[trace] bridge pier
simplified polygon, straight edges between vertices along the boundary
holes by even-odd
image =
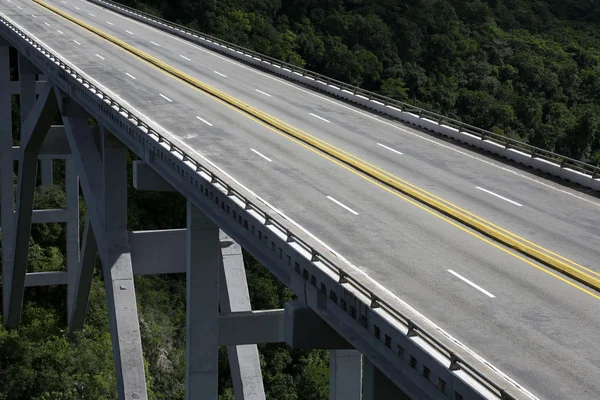
[[[9,45],[4,39],[0,37],[0,203],[0,211],[2,234],[2,265],[3,287],[3,314],[5,323],[8,315],[9,303],[9,284],[12,274],[12,267],[15,219],[14,210],[13,172],[14,168],[12,145],[12,111],[10,83],[10,68]]]
[[[125,146],[106,130],[100,129],[101,154],[98,149],[88,124],[89,115],[70,99],[59,93],[57,97],[65,126],[67,136],[80,177],[87,208],[103,268],[117,381],[119,399],[148,399],[147,393],[137,308],[130,251],[127,230],[127,152]],[[84,278],[88,279],[90,266],[88,264]]]

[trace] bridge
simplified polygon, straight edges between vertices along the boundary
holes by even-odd
[[[265,398],[256,343],[287,342],[291,347],[330,349],[331,399],[484,399],[587,398],[600,391],[599,333],[600,244],[600,172],[598,168],[370,93],[106,0],[0,0],[0,176],[4,325],[19,328],[25,287],[67,284],[69,331],[77,331],[83,324],[96,254],[100,256],[105,280],[119,399],[147,399],[134,281],[134,275],[185,272],[187,280],[187,398],[217,399],[217,346],[227,346],[236,399]],[[187,197],[187,226],[163,231],[127,231],[127,148],[134,153],[134,185],[137,190],[176,191]],[[26,271],[31,223],[65,222],[67,231],[67,264],[64,271],[37,273]],[[279,310],[251,310],[240,248],[244,248],[299,297]],[[52,166],[56,159],[64,159],[67,206],[64,210],[33,210],[33,197],[40,167],[39,184],[53,183]],[[82,239],[79,234],[79,189],[85,199],[87,214]],[[21,121],[11,121],[11,95],[19,95]],[[12,123],[21,125],[19,146],[12,146]],[[18,173],[16,198],[13,194],[13,170]],[[11,66],[18,70],[18,80],[11,80]],[[16,63],[11,64],[11,48],[18,52]]]

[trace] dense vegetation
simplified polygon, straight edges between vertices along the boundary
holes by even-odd
[[[393,97],[595,164],[600,163],[600,12],[596,0],[338,0],[126,0],[132,5],[272,56]],[[66,336],[66,287],[27,288],[22,328],[18,334],[0,328],[0,399],[114,399],[117,395],[101,270],[97,267],[84,331],[71,341]],[[185,397],[185,277],[179,275],[136,278],[142,335],[150,394],[152,399],[180,399]],[[260,346],[265,385],[270,399],[327,399],[328,368],[326,351],[292,351],[282,345]],[[129,230],[184,227],[186,206],[180,195],[136,192],[130,187]],[[35,224],[31,241],[29,271],[47,271],[64,269],[64,226],[60,224]],[[253,307],[257,309],[278,308],[292,295],[249,256],[245,257]],[[36,190],[35,208],[59,208],[65,206],[63,164],[56,162],[56,184]],[[233,399],[226,354],[222,350],[220,369],[221,399]],[[18,104],[14,103],[13,121],[19,121]],[[15,123],[13,132],[17,142],[19,123]]]
[[[600,163],[600,4],[595,0],[249,0],[120,0],[125,3],[263,53],[327,75],[464,121],[553,151],[596,164]]]

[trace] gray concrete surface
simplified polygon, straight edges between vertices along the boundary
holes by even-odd
[[[540,270],[544,268],[506,253],[506,249],[497,248],[422,209],[278,134],[250,121],[238,113],[181,84],[88,33],[26,2],[20,2],[23,8],[30,7],[39,16],[36,20],[24,13],[11,13],[15,20],[58,52],[144,113],[198,152],[212,161],[327,243],[386,287],[420,311],[479,354],[537,394],[545,398],[585,398],[600,391],[600,383],[595,378],[600,372],[595,337],[600,325],[596,312],[598,299]],[[557,196],[566,196],[558,204],[571,210],[580,209],[574,204],[591,204],[552,189],[545,197],[541,188],[534,203],[543,205],[546,196],[550,205]],[[492,298],[448,272],[449,268],[493,294]],[[41,20],[60,25],[61,34],[52,32]],[[359,214],[354,214],[325,197],[331,196]],[[527,178],[518,177],[523,187],[533,186]],[[252,148],[269,157],[270,162],[248,149]],[[482,164],[476,164],[475,171],[485,172]],[[197,120],[195,115],[206,119],[212,126]],[[465,167],[472,159],[461,155]],[[458,169],[459,159],[450,164]],[[166,95],[172,102],[160,97],[160,93]],[[426,189],[436,185],[428,182]]]
[[[234,61],[109,11],[101,10],[86,2],[68,2],[64,4],[57,0],[49,2],[114,36],[176,67],[182,71],[232,95],[300,129],[361,158],[392,174],[562,256],[600,273],[598,242],[600,242],[600,199],[594,196],[578,193],[539,177],[494,162],[467,150],[429,137],[409,127],[382,119],[275,78]],[[490,191],[514,202],[510,202],[489,193]],[[324,118],[328,123],[311,114]]]

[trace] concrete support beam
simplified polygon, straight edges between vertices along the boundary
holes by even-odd
[[[330,400],[361,400],[362,396],[362,354],[356,350],[330,350]]]
[[[101,160],[98,148],[87,122],[87,114],[60,92],[58,99],[67,135],[75,163],[79,173],[88,211],[103,267],[113,346],[119,399],[143,400],[148,398],[145,377],[138,318],[126,225],[127,221],[126,148],[111,135],[107,133],[103,135],[102,149],[104,154]]]
[[[43,141],[58,110],[54,87],[48,85],[33,106],[25,123],[22,127],[21,139],[26,138],[26,141],[22,142],[22,156],[19,164],[18,185],[17,219],[12,274],[10,282],[10,291],[8,312],[5,316],[5,325],[10,328],[18,328],[20,321],[23,297],[33,210],[33,202],[37,171],[37,165],[39,150]]]
[[[66,263],[69,283],[67,293],[68,321],[71,321],[71,314],[77,293],[76,288],[80,270],[80,262],[79,258],[80,254],[79,231],[79,180],[73,159],[68,159],[65,163],[65,179],[66,201]],[[48,167],[52,168],[52,164]]]
[[[301,300],[296,300],[285,304],[285,338],[287,343],[293,348],[318,349],[354,349],[351,345],[313,311]]]
[[[24,126],[28,116],[31,111],[36,100],[36,76],[37,68],[23,55],[19,52],[18,57],[18,65],[20,89],[20,104],[21,124],[22,128]],[[21,143],[25,142],[27,138],[24,134],[23,128],[21,131]]]
[[[69,274],[69,279],[75,279],[73,301],[69,305],[71,309],[69,313],[69,330],[70,334],[83,328],[91,286],[92,285],[93,273],[98,251],[91,222],[88,215],[86,219],[84,228],[79,267],[75,277]],[[70,280],[69,284],[73,284]]]
[[[44,210],[33,210],[32,223],[61,223],[66,222],[68,213],[66,209],[46,209]]]
[[[219,345],[231,347],[246,347],[240,345],[253,345],[267,343],[281,343],[285,341],[284,329],[285,319],[285,313],[284,309],[277,309],[273,310],[266,310],[235,312],[227,314],[221,314],[219,318]],[[242,370],[245,371],[254,371],[250,367]],[[262,387],[262,375],[260,375],[260,384]],[[242,397],[241,398],[246,399],[249,397]]]
[[[129,238],[131,249],[133,266],[135,275],[146,275],[176,273],[186,273],[186,268],[187,256],[186,243],[187,229],[175,229],[173,230],[141,231],[129,232]]]
[[[145,191],[176,191],[171,184],[170,184],[159,175],[145,162],[138,160],[133,162],[133,185],[136,190]]]
[[[104,215],[105,239],[105,253],[101,253],[111,328],[111,333],[115,358],[119,399],[147,399],[147,394],[136,300],[132,267],[127,234],[127,148],[111,134],[107,132],[103,136]]]
[[[283,309],[279,314],[279,321],[275,327],[269,326],[264,322],[251,324],[245,327],[231,330],[229,332],[247,332],[257,331],[258,336],[246,342],[232,342],[238,345],[229,345],[227,349],[235,397],[244,400],[257,399],[264,399],[265,395],[257,343],[264,343],[261,341],[268,338],[268,333],[275,332],[279,334],[277,338],[282,341],[283,337]],[[233,241],[228,235],[221,231],[220,237],[222,258],[221,263],[220,307],[222,313],[252,312],[241,246]]]
[[[8,85],[8,90],[10,94],[17,95],[21,93],[21,90],[20,81],[11,81]],[[40,94],[43,90],[44,82],[38,80],[35,85],[36,94]]]
[[[53,184],[53,160],[51,159],[42,159],[41,161],[40,159],[41,175],[41,185],[49,185]]]
[[[186,339],[186,399],[197,399],[218,400],[218,356],[219,334],[219,317],[218,310],[220,257],[219,230],[217,226],[190,202],[187,204],[187,262],[186,266],[187,282]]]
[[[36,287],[40,286],[61,285],[68,283],[67,272],[53,271],[51,272],[43,272],[27,273],[25,280],[25,287]]]
[[[12,141],[12,125],[11,94],[8,88],[10,80],[10,74],[9,45],[0,37],[0,213],[2,233],[2,267],[3,285],[2,289],[3,303],[3,313],[5,320],[8,315],[10,284],[12,273],[15,219],[14,208],[13,171],[13,159],[11,155]]]
[[[399,400],[411,400],[411,397],[408,396],[399,388],[365,357],[363,371],[364,375],[363,388],[363,400],[386,400],[390,399]]]

